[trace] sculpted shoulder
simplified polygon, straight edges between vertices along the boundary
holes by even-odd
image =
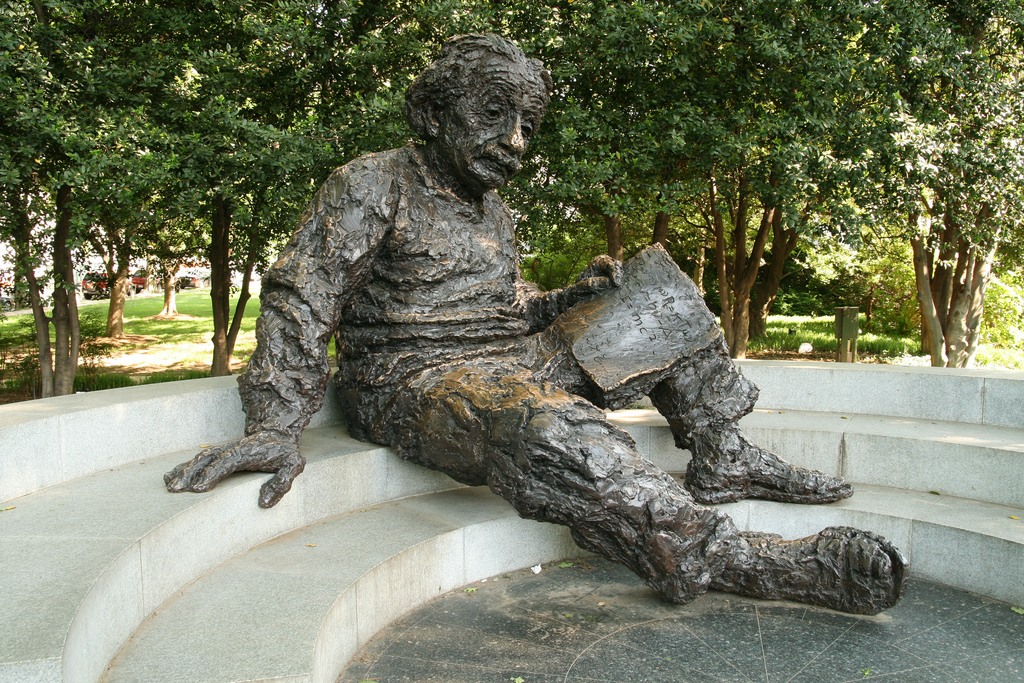
[[[405,185],[405,180],[412,171],[411,146],[363,155],[334,170],[325,182],[310,208],[313,212],[353,204],[377,208],[382,214],[389,213],[387,206],[394,197],[397,186]]]

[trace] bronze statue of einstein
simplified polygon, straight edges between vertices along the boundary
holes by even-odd
[[[466,485],[486,485],[527,518],[567,525],[578,545],[628,567],[668,600],[685,603],[712,589],[771,599],[790,599],[856,613],[875,613],[896,604],[904,589],[907,564],[900,552],[878,535],[845,527],[832,527],[810,537],[789,542],[773,535],[740,533],[727,515],[706,505],[752,497],[799,503],[826,503],[850,496],[853,489],[841,479],[793,466],[745,439],[736,422],[752,409],[758,390],[735,369],[719,329],[696,289],[659,246],[650,248],[624,265],[605,256],[596,258],[572,286],[544,294],[521,279],[511,213],[496,192],[516,171],[547,106],[553,83],[541,62],[494,34],[455,37],[407,91],[405,114],[422,143],[359,158],[334,172],[317,194],[279,260],[263,279],[256,351],[239,383],[247,424],[244,439],[206,450],[164,477],[170,491],[205,491],[240,469],[274,472],[259,493],[261,507],[276,505],[304,468],[299,446],[302,430],[321,405],[329,378],[328,342],[337,333],[340,371],[333,377],[353,437],[390,446],[403,458],[446,473]],[[644,394],[668,420],[678,446],[692,451],[684,488],[640,454],[630,436],[607,421],[604,410],[625,406]]]

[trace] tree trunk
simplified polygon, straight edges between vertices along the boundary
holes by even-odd
[[[32,308],[32,299],[26,274],[32,261],[29,241],[31,232],[29,227],[25,232],[25,238],[17,237],[17,231],[13,243],[15,261],[14,278],[14,289],[12,296],[15,309]],[[30,224],[27,212],[22,213],[21,208],[12,204],[16,214],[15,220],[20,224],[23,220],[26,225]]]
[[[174,274],[169,274],[162,277],[163,297],[163,306],[159,314],[161,316],[172,316],[177,315],[176,302],[176,284]]]
[[[209,255],[211,270],[211,299],[213,308],[214,330],[212,339],[214,348],[211,369],[211,376],[225,376],[231,374],[231,350],[228,343],[228,337],[230,321],[230,234],[232,214],[231,200],[218,193],[213,200],[212,234]]]
[[[106,330],[106,337],[124,337],[124,314],[126,297],[130,283],[128,276],[128,267],[127,263],[121,263],[111,279],[108,274],[110,285],[110,299],[108,307]]]
[[[735,359],[744,359],[748,347],[750,318],[749,313],[749,294],[740,292],[735,298],[734,302],[731,322],[733,343],[730,347],[730,356]]]
[[[865,328],[869,328],[871,325],[873,314],[873,309],[875,301],[875,292],[877,288],[877,283],[872,281],[868,293],[864,302],[865,312]]]
[[[668,250],[668,232],[670,215],[662,211],[658,211],[655,217],[652,241],[652,244],[660,244]]]
[[[721,313],[720,317],[721,325],[727,346],[731,349],[734,344],[732,320],[733,312],[733,303],[732,290],[729,284],[729,278],[727,266],[727,246],[724,223],[722,215],[714,206],[714,193],[712,189],[712,216],[715,234],[715,248],[719,298]]]
[[[749,334],[751,338],[763,338],[766,333],[766,323],[772,304],[777,296],[780,284],[783,277],[785,264],[797,245],[798,241],[798,230],[783,225],[781,211],[775,210],[772,219],[772,240],[771,259],[761,281],[754,289],[755,294],[750,303],[750,317]]]
[[[931,356],[931,366],[966,367],[972,363],[977,347],[984,307],[984,292],[989,280],[999,238],[998,230],[990,239],[987,247],[971,243],[964,238],[955,236],[956,221],[948,207],[942,217],[941,232],[934,231],[934,221],[929,222],[926,229],[911,239],[914,263],[916,292],[922,317],[922,349]],[[976,219],[982,221],[988,219],[987,208],[983,206]],[[918,216],[910,215],[911,227],[917,228]]]
[[[15,239],[17,247],[15,253],[17,273],[25,278],[31,307],[33,311],[34,326],[36,335],[37,355],[40,371],[40,395],[44,398],[53,396],[53,360],[49,334],[50,318],[46,315],[42,300],[42,294],[35,273],[35,265],[32,261],[31,251],[32,225],[25,201],[23,190],[20,188],[9,193],[12,207],[16,212]]]
[[[160,274],[163,291],[163,307],[159,314],[162,316],[172,316],[177,315],[176,302],[176,275],[182,264],[182,258],[166,260],[162,258],[159,262],[158,269]]]
[[[941,367],[945,364],[943,348],[943,334],[932,292],[932,266],[931,253],[926,249],[925,236],[918,235],[911,239],[915,277],[915,286],[922,318],[922,326],[928,333],[922,335],[922,342],[923,350],[931,356],[931,366]],[[911,219],[916,223],[916,217]]]
[[[118,223],[116,218],[108,216],[102,223],[105,235],[105,240],[94,234],[89,235],[90,242],[103,261],[107,275],[110,296],[108,307],[105,335],[109,337],[124,337],[123,321],[126,295],[130,286],[130,266],[135,253],[128,235],[130,231],[126,225]]]
[[[607,252],[609,256],[619,261],[623,260],[623,246],[621,228],[621,217],[618,215],[604,215],[604,224],[607,242]]]
[[[176,283],[173,275],[167,275],[162,278],[163,294],[163,306],[159,315],[164,316],[172,316],[177,315],[176,302]]]
[[[748,255],[747,250],[748,217],[750,196],[748,184],[742,179],[738,186],[736,198],[730,207],[729,213],[732,224],[729,234],[731,239],[727,241],[724,215],[719,206],[714,179],[710,180],[709,205],[716,238],[716,259],[719,277],[719,289],[722,308],[721,321],[724,334],[732,358],[744,358],[749,338],[749,306],[751,290],[755,282],[771,228],[779,211],[775,206],[764,206],[760,223]],[[731,259],[728,252],[731,248]]]
[[[53,239],[53,256],[55,287],[53,296],[54,306],[52,317],[55,332],[54,355],[53,394],[58,396],[74,393],[74,380],[77,368],[80,339],[80,332],[70,240],[71,218],[70,206],[71,187],[62,185],[56,193],[56,221]]]
[[[706,265],[706,258],[705,247],[702,243],[697,249],[696,253],[694,258],[695,262],[692,279],[702,297],[706,292],[703,281]]]
[[[960,249],[962,266],[958,263],[957,272],[963,274],[954,281],[952,298],[945,331],[945,349],[948,367],[964,368],[973,364],[973,359],[977,348],[984,305],[984,292],[990,276],[996,250],[994,246],[986,251],[981,251],[978,245],[968,245],[965,239]],[[993,244],[997,244],[997,240],[993,240]]]
[[[258,254],[258,249],[254,240],[244,263],[242,284],[238,299],[236,303],[230,329],[227,336],[227,351],[229,358],[232,354],[247,304],[251,297],[249,289],[252,271]]]

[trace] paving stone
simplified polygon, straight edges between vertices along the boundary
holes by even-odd
[[[685,606],[664,603],[647,587],[639,587],[628,569],[601,559],[574,560],[572,566],[546,565],[538,576],[528,570],[513,572],[454,591],[410,613],[378,634],[344,671],[337,683],[420,681],[475,683],[482,681],[562,682],[729,683],[840,683],[873,680],[907,683],[1016,683],[1024,681],[1024,617],[1000,602],[926,581],[912,580],[904,602],[878,616],[855,616],[789,602],[771,602],[712,592]]]

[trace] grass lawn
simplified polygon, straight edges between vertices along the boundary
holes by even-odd
[[[209,290],[188,290],[177,294],[178,315],[172,318],[157,318],[163,304],[162,295],[144,295],[129,299],[125,306],[124,339],[103,338],[109,301],[104,300],[79,303],[83,342],[76,388],[82,390],[112,388],[151,381],[167,381],[208,376],[212,355],[213,318]],[[0,403],[32,397],[31,377],[37,372],[33,355],[19,355],[10,348],[33,343],[32,314],[6,315],[0,322]],[[248,303],[235,346],[232,368],[236,372],[242,370],[255,347],[255,322],[259,312],[259,300],[256,294]],[[232,312],[238,298],[232,297]]]
[[[765,337],[749,340],[748,349],[755,356],[778,354],[786,356],[798,352],[801,344],[810,343],[813,348],[812,355],[817,358],[834,360],[838,346],[834,333],[834,318],[830,316],[811,317],[807,316],[769,316]],[[871,362],[888,362],[901,357],[919,355],[920,343],[917,337],[904,337],[894,334],[887,335],[862,332],[858,338],[858,355]]]
[[[212,353],[213,322],[209,290],[190,290],[177,295],[178,317],[156,318],[162,306],[162,295],[145,295],[127,300],[125,310],[125,338],[114,340],[103,337],[108,301],[83,302],[80,309],[84,342],[76,387],[82,390],[111,388],[144,382],[165,381],[208,376]],[[832,317],[769,317],[767,336],[749,342],[748,358],[833,361],[837,348]],[[31,378],[36,376],[33,354],[17,354],[17,347],[30,348],[32,344],[32,318],[30,314],[0,317],[0,403],[32,397]],[[930,365],[927,356],[921,356],[917,337],[862,333],[858,341],[859,361],[911,365]],[[255,347],[255,322],[259,312],[258,296],[254,296],[248,303],[234,351],[233,372],[241,372]],[[1024,352],[982,346],[976,357],[977,366],[1000,369],[1024,370]],[[814,350],[808,353],[798,352],[802,344],[810,344]]]
[[[834,335],[834,316],[811,317],[803,316],[769,316],[765,337],[749,341],[747,358],[799,360],[818,360],[835,361],[838,343]],[[921,353],[919,337],[894,334],[882,334],[863,332],[858,337],[858,357],[860,362],[867,362],[906,365],[930,366],[930,357]],[[1006,370],[1024,370],[1024,351],[981,345],[975,356],[975,367]],[[813,351],[803,354],[799,353],[800,346],[805,343],[811,344]]]
[[[109,356],[99,359],[99,364],[109,370],[131,375],[143,376],[164,370],[172,370],[208,373],[213,351],[212,336],[214,328],[209,290],[192,290],[177,293],[178,315],[172,318],[156,318],[162,306],[162,296],[144,296],[134,298],[126,302],[124,318],[125,339],[110,342],[115,346],[108,349]],[[257,295],[249,300],[235,346],[233,368],[243,367],[255,348],[255,322],[259,312],[259,301]],[[82,328],[102,334],[108,306],[105,300],[99,306],[83,307],[82,316],[87,322]],[[236,295],[231,301],[232,313],[237,301]],[[110,341],[102,337],[99,342],[104,345]]]

